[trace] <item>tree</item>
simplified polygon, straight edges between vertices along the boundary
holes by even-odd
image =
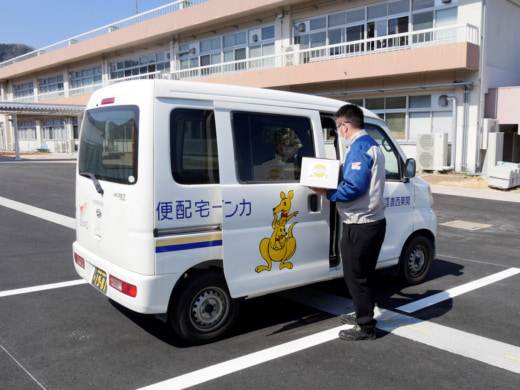
[[[32,51],[35,49],[31,47],[23,44],[0,44],[0,63]]]

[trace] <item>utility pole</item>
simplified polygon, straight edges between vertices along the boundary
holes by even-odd
[[[135,1],[136,11],[136,16],[138,13],[138,0]]]

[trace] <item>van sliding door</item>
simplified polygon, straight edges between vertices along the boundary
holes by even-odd
[[[299,183],[302,157],[325,157],[319,115],[313,111],[291,109],[269,106],[215,103],[221,189],[222,187],[223,244],[224,270],[230,291],[233,297],[259,295],[327,278],[330,272],[329,261],[329,203]]]

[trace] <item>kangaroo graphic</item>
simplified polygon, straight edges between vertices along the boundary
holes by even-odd
[[[293,269],[293,263],[286,261],[292,257],[296,250],[296,241],[292,233],[293,227],[298,222],[293,222],[290,226],[287,233],[286,228],[287,221],[297,215],[298,211],[289,214],[291,206],[291,200],[293,197],[293,191],[288,191],[287,198],[283,190],[280,194],[281,200],[278,206],[273,209],[273,220],[272,224],[273,232],[270,238],[264,238],[260,243],[260,252],[263,258],[267,262],[267,266],[263,265],[255,267],[255,271],[258,273],[265,270],[270,272],[273,261],[280,262],[280,269],[286,268]],[[280,212],[280,218],[277,217]]]

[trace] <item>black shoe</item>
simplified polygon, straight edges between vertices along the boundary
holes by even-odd
[[[376,339],[376,334],[375,329],[363,329],[357,325],[351,329],[345,330],[341,330],[339,333],[339,338],[343,340],[351,341],[366,340],[372,340]]]
[[[339,316],[341,323],[351,325],[357,325],[355,313],[350,313],[348,314],[343,314]]]

